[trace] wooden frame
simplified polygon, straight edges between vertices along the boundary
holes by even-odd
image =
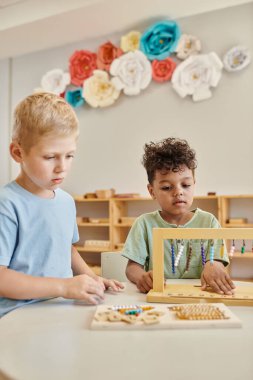
[[[169,298],[166,295],[164,283],[164,239],[169,239],[226,239],[232,240],[235,239],[253,240],[253,228],[197,228],[154,228],[153,231],[153,289],[147,294],[147,302],[168,302]],[[223,302],[227,304],[239,304],[234,302],[231,303],[217,300],[217,298],[225,297],[229,298],[229,296],[221,296],[217,294],[217,296],[213,302]],[[253,306],[253,286],[252,289],[252,295],[251,306]],[[251,289],[250,291],[250,299],[251,297]]]

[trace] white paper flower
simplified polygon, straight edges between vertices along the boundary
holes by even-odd
[[[212,52],[208,54],[199,55],[195,55],[191,56],[177,66],[173,74],[171,82],[173,87],[178,94],[183,98],[187,95],[192,95],[194,101],[198,101],[203,100],[210,98],[212,94],[209,87],[216,87],[220,81],[223,64],[215,52]]]
[[[87,103],[94,108],[99,107],[106,107],[112,105],[119,96],[120,92],[119,90],[115,88],[114,84],[110,81],[108,73],[104,71],[100,70],[94,70],[93,75],[84,81],[83,88],[83,96]]]
[[[243,69],[250,63],[251,59],[250,53],[248,48],[244,46],[235,46],[226,53],[223,59],[224,67],[227,71],[231,72],[238,71]]]
[[[176,49],[177,57],[180,59],[184,60],[190,56],[191,55],[197,54],[200,52],[201,48],[201,44],[200,40],[196,37],[191,35],[185,34],[183,34],[180,38]]]
[[[113,83],[118,90],[123,90],[125,94],[130,96],[139,94],[141,90],[146,88],[150,84],[152,77],[152,69],[151,64],[145,55],[140,51],[136,50],[136,51],[127,53],[118,58],[113,61],[110,68],[110,72],[114,77],[112,80]]]
[[[54,93],[58,95],[62,94],[65,90],[67,85],[70,84],[70,74],[60,69],[54,69],[50,71],[49,71],[42,77],[41,82],[41,86],[44,91]]]

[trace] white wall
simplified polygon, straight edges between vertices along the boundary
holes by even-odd
[[[10,163],[8,149],[9,141],[10,109],[10,89],[11,67],[10,60],[6,59],[0,61],[0,122],[0,182],[0,186],[8,182],[10,177]]]
[[[233,74],[224,72],[220,85],[213,90],[214,96],[210,100],[194,104],[191,99],[181,99],[172,89],[170,84],[159,84],[153,83],[141,95],[134,97],[121,96],[112,108],[98,110],[87,107],[77,110],[81,131],[78,153],[71,173],[65,184],[65,189],[72,193],[78,194],[100,188],[116,187],[117,192],[138,192],[146,196],[146,175],[140,163],[144,142],[156,141],[169,136],[175,136],[187,139],[197,152],[199,164],[197,172],[197,194],[205,194],[209,191],[215,191],[220,194],[253,193],[253,157],[253,109],[252,104],[253,82],[252,64],[246,70]],[[221,58],[228,49],[237,44],[245,44],[253,53],[253,3],[185,18],[178,20],[182,31],[199,36],[203,44],[203,52],[216,51]],[[12,66],[12,90],[11,94],[12,108],[24,97],[33,91],[39,84],[41,76],[48,70],[57,67],[67,69],[69,57],[75,49],[87,49],[96,50],[99,44],[107,41],[104,37],[100,39],[78,42],[67,46],[14,58]],[[107,36],[116,44],[124,30],[119,35]],[[16,173],[16,169],[12,166],[12,178]],[[151,25],[147,20],[145,25]],[[0,183],[3,177],[0,173]]]

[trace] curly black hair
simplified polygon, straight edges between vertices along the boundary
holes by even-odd
[[[149,144],[145,144],[144,148],[144,152],[142,163],[146,170],[148,178],[149,183],[152,184],[155,177],[155,173],[158,169],[158,171],[170,171],[177,172],[181,170],[182,165],[186,166],[194,172],[194,170],[197,166],[197,162],[195,156],[195,151],[191,149],[187,141],[185,140],[170,137],[163,140],[157,143],[151,142]]]

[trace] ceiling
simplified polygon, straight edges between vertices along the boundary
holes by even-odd
[[[99,37],[128,29],[150,19],[167,16],[176,19],[201,13],[252,2],[253,0],[179,0],[117,0],[0,0],[0,59],[12,57],[67,44],[77,41]]]

